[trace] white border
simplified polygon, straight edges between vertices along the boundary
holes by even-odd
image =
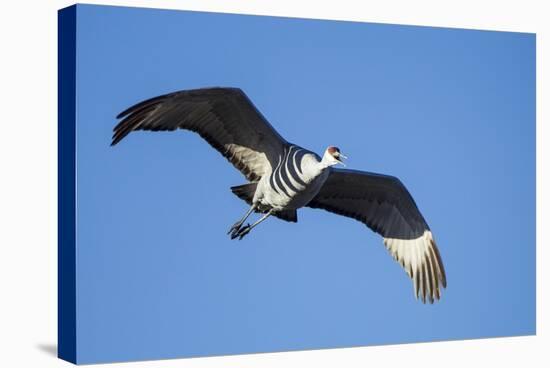
[[[0,296],[0,367],[46,367],[69,366],[48,353],[56,342],[56,226],[57,182],[56,171],[57,65],[56,10],[72,4],[67,0],[4,2],[0,5],[1,88],[0,179]],[[314,18],[529,32],[537,32],[537,311],[537,336],[343,349],[130,363],[123,366],[136,367],[213,367],[230,365],[239,367],[336,366],[354,367],[399,365],[433,367],[455,367],[487,365],[493,367],[546,366],[549,358],[548,320],[544,311],[548,310],[548,268],[542,268],[548,263],[548,227],[541,226],[548,221],[548,196],[542,188],[548,188],[548,176],[542,165],[549,152],[541,142],[548,142],[548,110],[542,101],[550,101],[548,93],[548,20],[543,1],[464,1],[388,0],[377,3],[341,0],[328,2],[289,0],[269,1],[221,0],[199,1],[114,1],[104,0],[90,3]]]

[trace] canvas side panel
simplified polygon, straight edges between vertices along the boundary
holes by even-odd
[[[76,233],[75,214],[76,207],[75,190],[76,169],[75,165],[76,99],[76,5],[58,11],[58,354],[60,358],[76,364],[76,246],[75,237]]]

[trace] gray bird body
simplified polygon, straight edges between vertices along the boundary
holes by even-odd
[[[132,106],[117,116],[121,120],[115,127],[111,145],[115,145],[133,131],[170,131],[181,129],[196,132],[218,151],[244,175],[248,183],[230,188],[233,193],[250,205],[250,209],[230,230],[231,238],[241,239],[260,223],[272,215],[289,222],[297,222],[297,210],[304,207],[317,208],[358,220],[383,237],[384,245],[413,281],[415,295],[425,301],[432,302],[439,299],[441,288],[446,287],[446,277],[440,254],[430,229],[412,197],[400,180],[392,176],[360,171],[334,168],[344,157],[336,147],[328,147],[322,158],[313,152],[288,142],[275,130],[252,103],[242,90],[235,88],[205,88],[175,92],[149,99]],[[264,216],[253,224],[244,225],[245,221],[254,211]]]

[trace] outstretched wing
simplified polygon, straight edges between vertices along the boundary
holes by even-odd
[[[320,208],[334,213],[353,218],[366,224],[371,229],[384,237],[384,244],[394,259],[398,261],[412,279],[416,297],[420,296],[424,303],[427,299],[431,302],[440,298],[440,286],[446,287],[446,276],[439,252],[429,227],[417,207],[413,199],[401,181],[395,177],[359,171],[339,169],[332,169],[330,175],[318,194],[307,206],[314,208]]]
[[[134,105],[118,115],[117,119],[123,118],[114,129],[113,139],[111,145],[115,145],[131,132],[139,130],[156,131],[172,131],[179,128],[196,132],[225,157],[250,181],[256,181],[275,165],[278,158],[287,143],[260,113],[243,91],[237,88],[207,88],[192,90],[180,91],[152,98]]]

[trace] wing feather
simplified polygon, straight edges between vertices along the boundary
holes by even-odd
[[[330,175],[318,194],[307,206],[324,209],[334,213],[353,218],[366,224],[369,228],[383,236],[385,245],[391,255],[404,269],[413,282],[415,297],[420,297],[423,302],[429,301],[431,303],[441,298],[441,288],[446,286],[446,276],[439,252],[429,227],[419,210],[412,197],[400,180],[395,177],[359,171],[338,169],[331,169]]]
[[[183,129],[196,132],[235,166],[249,181],[257,181],[271,168],[288,143],[282,138],[257,109],[243,91],[237,88],[207,88],[201,89],[180,91],[159,96],[143,101],[125,110],[116,117],[122,120],[115,126],[111,145],[116,145],[131,132],[140,130],[153,131],[173,131],[177,129]]]

